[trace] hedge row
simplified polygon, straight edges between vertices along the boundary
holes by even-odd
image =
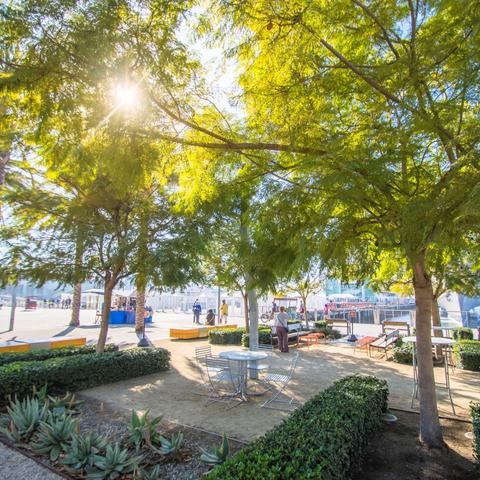
[[[53,358],[42,361],[21,362],[13,363],[0,367],[0,400],[5,400],[9,394],[23,397],[31,393],[33,386],[40,388],[47,383],[49,392],[53,394],[59,394],[76,391],[131,378],[166,370],[169,368],[170,353],[166,349],[156,348],[143,348],[87,355],[83,354],[74,356]]]
[[[455,361],[458,367],[467,370],[480,371],[480,341],[476,340],[461,340],[456,342],[453,349]]]
[[[381,426],[382,414],[387,409],[388,391],[387,382],[374,377],[350,376],[340,380],[307,402],[284,421],[216,468],[206,477],[211,480],[296,479],[338,480],[348,478],[351,470],[357,466],[363,449],[372,435]]]
[[[472,330],[468,328],[464,327],[456,327],[453,331],[453,338],[455,341],[462,340],[473,340],[474,335]]]
[[[53,358],[95,353],[96,349],[96,345],[88,345],[90,346],[74,347],[67,347],[55,349],[42,349],[25,352],[9,353],[0,353],[0,366],[16,362],[25,361],[41,361]],[[105,352],[109,352],[118,351],[118,346],[114,344],[107,344],[105,347]]]
[[[473,428],[474,438],[474,457],[480,469],[480,403],[471,403],[471,411]]]
[[[268,326],[266,329],[260,327],[258,332],[259,338],[259,344],[267,345],[272,343],[275,345],[277,344],[277,340],[272,338],[271,334],[271,330]],[[247,349],[249,346],[249,333],[245,333],[242,337],[241,342],[242,346],[246,347]]]
[[[211,344],[224,345],[229,344],[236,345],[240,345],[241,343],[242,336],[246,331],[244,327],[239,327],[241,328],[232,329],[210,330],[208,334],[209,341]]]

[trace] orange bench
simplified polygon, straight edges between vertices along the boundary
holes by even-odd
[[[354,348],[354,354],[357,349],[361,350],[365,350],[365,351],[368,355],[370,345],[375,339],[376,341],[376,337],[368,336],[367,336],[357,340],[357,341]]]

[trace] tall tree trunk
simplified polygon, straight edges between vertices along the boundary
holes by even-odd
[[[304,318],[307,330],[309,327],[308,319],[307,304],[307,295],[303,296],[301,296],[303,304],[304,312]]]
[[[13,331],[14,327],[15,319],[15,314],[17,302],[17,297],[15,288],[14,286],[13,294],[12,292],[11,299],[10,322],[9,325],[9,331]]]
[[[105,347],[108,331],[108,324],[110,313],[111,303],[112,299],[113,289],[115,285],[115,281],[110,274],[108,274],[104,285],[104,300],[102,312],[102,316],[99,337],[96,349],[96,353],[103,353]]]
[[[79,319],[80,315],[82,283],[78,283],[73,287],[72,310],[71,315],[70,326],[74,326],[76,327],[80,325],[80,321]]]
[[[244,311],[244,315],[246,332],[249,333],[250,329],[249,320],[249,315],[248,298],[247,293],[241,292],[243,300]]]
[[[255,289],[251,288],[247,288],[249,322],[250,329],[249,334],[249,346],[250,350],[257,350],[258,346],[259,337],[258,330],[258,308],[257,297]]]
[[[136,289],[136,299],[135,322],[135,332],[142,332],[144,327],[145,319],[144,315],[145,309],[145,286],[143,285],[137,284]]]
[[[434,295],[432,297],[432,325],[435,326],[441,326],[441,320],[439,310],[438,302],[438,298]],[[441,337],[441,330],[437,332],[439,332]]]
[[[433,293],[431,280],[425,269],[424,253],[422,252],[417,258],[413,266],[413,281],[415,293],[416,307],[416,343],[418,374],[418,385],[420,408],[420,441],[429,447],[443,447],[442,433],[439,421],[437,405],[434,373],[432,355],[431,328],[432,299]]]

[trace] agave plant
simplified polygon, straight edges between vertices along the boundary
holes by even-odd
[[[170,455],[178,453],[181,447],[184,437],[182,432],[177,434],[173,434],[170,440],[163,436],[160,436],[160,440],[161,446],[159,449],[154,449],[163,455]]]
[[[149,409],[143,415],[132,409],[131,422],[127,427],[129,431],[128,443],[135,446],[137,451],[144,446],[151,447],[160,443],[160,435],[157,429],[158,425],[161,421],[162,417],[160,416],[149,420]]]
[[[156,465],[151,468],[152,469],[146,470],[144,469],[139,471],[138,480],[157,480],[161,478],[162,478],[161,466],[160,465]]]
[[[94,462],[94,466],[92,467],[87,466],[86,469],[87,474],[86,478],[90,480],[114,480],[121,478],[127,474],[132,472],[137,469],[143,457],[136,455],[132,457],[130,453],[127,449],[123,449],[117,442],[113,445],[108,444],[104,455],[99,455]]]
[[[37,398],[32,398],[28,397],[21,401],[17,400],[11,401],[9,407],[7,407],[7,414],[2,422],[3,427],[0,427],[0,431],[6,435],[11,441],[18,442],[28,443],[42,421],[46,420],[48,413],[46,406],[41,404]]]
[[[67,454],[61,459],[61,463],[74,470],[84,470],[87,468],[93,468],[96,461],[101,460],[101,454],[103,454],[108,444],[108,438],[93,432],[86,436],[82,436],[78,434],[73,435],[71,444]]]
[[[76,400],[75,395],[68,392],[62,397],[58,396],[48,396],[46,403],[48,407],[52,413],[56,417],[68,414],[70,415],[78,413],[77,407],[85,402]]]
[[[219,447],[215,447],[213,452],[208,452],[204,451],[200,458],[200,460],[206,463],[215,465],[223,463],[227,459],[229,452],[229,445],[227,437],[224,432],[221,445]]]
[[[78,423],[72,420],[70,416],[65,416],[58,418],[50,414],[46,422],[40,422],[40,427],[35,440],[32,444],[32,448],[36,453],[48,455],[51,461],[57,461],[61,454],[68,451],[74,433],[78,432]]]

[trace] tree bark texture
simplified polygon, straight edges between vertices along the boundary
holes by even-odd
[[[80,317],[81,300],[82,284],[78,282],[73,288],[72,308],[70,324],[68,325],[78,327],[80,324],[79,316]]]
[[[249,313],[248,298],[247,294],[242,292],[243,303],[244,307],[244,315],[246,332],[249,333],[250,328],[249,327]]]
[[[432,298],[433,296],[432,283],[425,269],[424,254],[420,254],[413,265],[413,281],[415,293],[416,307],[416,345],[418,372],[418,388],[420,408],[420,441],[429,447],[443,447],[443,439],[438,414],[435,383],[432,354],[431,329]]]
[[[0,151],[0,187],[4,184],[6,175],[6,168],[8,163],[10,159],[10,152],[8,151]]]
[[[144,327],[145,319],[144,315],[145,309],[145,287],[141,285],[137,285],[136,294],[136,299],[135,322],[135,332],[142,332]]]
[[[250,327],[249,338],[249,350],[257,350],[258,346],[259,337],[258,330],[258,308],[256,291],[252,287],[247,289],[248,304],[249,310],[248,309],[249,317],[249,323]]]
[[[110,275],[105,282],[104,287],[104,300],[102,312],[102,316],[99,337],[96,349],[96,353],[103,353],[105,347],[108,331],[108,324],[110,312],[113,290],[115,283]]]

